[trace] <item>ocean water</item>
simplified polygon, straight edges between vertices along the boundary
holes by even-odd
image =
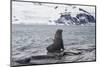
[[[47,54],[46,47],[53,43],[54,35],[57,29],[62,29],[63,31],[62,36],[63,34],[63,39],[65,51],[68,52],[80,52],[83,54],[77,55],[70,55],[72,56],[67,55],[63,57],[60,59],[46,59],[48,58],[44,59],[36,60],[31,60],[31,62],[29,63],[36,64],[40,64],[53,63],[70,62],[88,61],[94,61],[95,59],[95,47],[96,49],[95,44],[95,26],[75,26],[53,25],[28,25],[16,24],[12,24],[12,58],[13,62],[12,60],[12,65],[21,65],[21,64],[14,61],[18,60],[28,58],[32,56],[45,55]]]

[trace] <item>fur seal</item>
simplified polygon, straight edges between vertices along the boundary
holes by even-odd
[[[56,32],[54,37],[53,44],[50,45],[46,48],[48,52],[61,52],[63,49],[64,50],[63,42],[62,35],[63,30],[62,29],[58,29]],[[62,49],[62,50],[61,50],[61,49]]]

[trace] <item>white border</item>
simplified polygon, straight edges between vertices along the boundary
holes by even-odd
[[[10,0],[0,0],[0,67],[9,67],[10,61]],[[100,2],[99,2],[100,0],[33,0],[33,1],[48,2],[64,3],[78,4],[82,4],[95,5],[97,6],[97,61],[95,62],[91,62],[77,63],[60,64],[46,65],[40,65],[36,67],[41,67],[39,66],[44,67],[50,67],[54,66],[52,67],[58,67],[56,66],[61,67],[67,67],[65,66],[70,67],[81,67],[79,66],[84,67],[89,67],[87,66],[92,67],[99,67],[100,61],[100,29],[99,31],[100,27],[99,24],[100,26]],[[34,67],[32,66],[24,66],[27,67]]]

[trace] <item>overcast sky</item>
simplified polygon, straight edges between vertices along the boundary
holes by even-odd
[[[39,3],[41,4],[37,3],[25,2],[14,2],[16,1],[12,2],[12,19],[13,17],[12,21],[14,22],[11,23],[28,23],[26,24],[31,23],[37,23],[38,24],[39,23],[48,24],[48,21],[51,20],[53,21],[58,19],[60,17],[60,13],[62,13],[66,10],[64,9],[67,9],[67,12],[72,12],[70,13],[74,16],[76,16],[77,13],[79,13],[81,12],[77,9],[80,8],[81,8],[91,13],[92,14],[96,13],[95,12],[95,7],[87,6],[81,6],[71,5],[73,6],[67,5],[53,4]],[[15,20],[13,19],[18,19],[18,21],[13,21]],[[78,7],[74,9],[73,8],[73,7]]]

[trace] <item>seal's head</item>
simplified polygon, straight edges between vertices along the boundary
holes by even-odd
[[[62,33],[64,31],[61,29],[59,29],[55,32],[58,33]]]

